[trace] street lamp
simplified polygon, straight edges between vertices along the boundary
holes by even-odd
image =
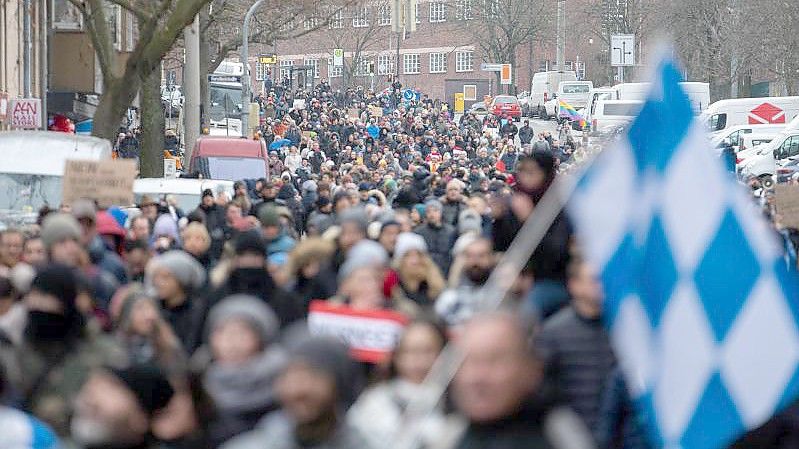
[[[245,16],[242,31],[242,58],[244,66],[242,93],[242,99],[247,103],[241,116],[242,130],[243,136],[247,137],[249,130],[249,107],[251,100],[251,95],[250,90],[251,86],[249,64],[248,58],[249,54],[248,44],[249,36],[249,27],[252,16],[256,10],[265,0],[257,0],[248,10]]]

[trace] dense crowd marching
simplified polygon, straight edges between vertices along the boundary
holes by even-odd
[[[568,217],[559,215],[505,297],[501,312],[480,313],[480,290],[559,172],[584,156],[565,126],[558,139],[501,117],[486,120],[467,114],[456,123],[449,110],[425,98],[395,108],[376,96],[357,91],[335,95],[324,82],[312,92],[296,95],[306,100],[304,109],[290,109],[284,92],[258,97],[265,117],[261,134],[270,150],[270,178],[237,181],[232,199],[223,191],[204,191],[196,211],[181,211],[173,198],[143,198],[136,209],[100,208],[90,200],[41,211],[38,225],[0,233],[0,355],[4,404],[0,409],[0,442],[12,440],[17,447],[153,448],[387,448],[415,428],[421,448],[647,448],[642,427],[635,417],[600,318],[602,290],[593,271],[577,254]],[[356,311],[394,311],[409,320],[392,353],[377,363],[355,359],[342,340],[309,332],[305,323],[313,301]],[[448,391],[430,415],[406,413],[414,396],[430,394],[423,382],[442,349],[451,340],[466,356]]]

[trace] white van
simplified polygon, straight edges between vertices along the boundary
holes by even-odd
[[[741,172],[745,178],[751,176],[760,178],[774,175],[776,168],[776,162],[780,160],[793,159],[799,157],[799,131],[793,130],[787,130],[780,134],[767,144],[761,145],[764,149],[758,150],[757,154],[745,160],[741,165]]]
[[[634,100],[602,100],[596,103],[594,111],[591,121],[591,131],[595,134],[610,126],[626,124],[632,121],[637,115],[644,101]]]
[[[590,124],[591,119],[595,112],[596,105],[599,101],[606,100],[610,100],[614,99],[614,92],[612,87],[601,87],[592,89],[589,94],[589,103],[586,108],[585,113],[585,118]]]
[[[710,103],[710,89],[708,83],[698,82],[681,82],[680,85],[688,96],[695,114],[698,114],[707,109]],[[645,82],[639,83],[624,83],[613,86],[614,99],[623,100],[645,100],[650,90],[651,83]]]
[[[711,145],[716,146],[727,140],[734,144],[739,141],[739,139],[751,133],[768,134],[774,136],[776,136],[787,129],[785,125],[737,125],[715,133],[710,134]]]
[[[799,95],[789,97],[773,97],[730,99],[718,101],[712,104],[702,113],[701,120],[705,123],[710,132],[720,131],[736,125],[751,124],[786,124],[799,115]]]
[[[218,192],[225,192],[231,200],[234,194],[233,181],[221,180],[178,178],[174,179],[160,178],[142,178],[134,180],[133,189],[136,204],[139,204],[143,195],[147,195],[154,200],[158,200],[168,195],[172,195],[176,198],[178,206],[187,214],[196,209],[200,205],[203,190],[210,189],[216,197]]]
[[[44,205],[56,208],[60,205],[62,197],[62,185],[65,163],[67,159],[98,160],[111,158],[111,145],[109,141],[94,137],[48,131],[12,131],[0,133],[0,202],[0,223],[11,224],[21,224]]]
[[[552,99],[557,92],[561,82],[574,81],[578,80],[574,71],[547,71],[545,72],[538,72],[533,75],[531,86],[531,90],[528,107],[531,113],[543,118],[546,114],[544,106],[546,102]]]

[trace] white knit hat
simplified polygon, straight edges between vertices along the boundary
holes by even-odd
[[[425,240],[421,235],[411,232],[404,232],[399,234],[395,247],[394,256],[394,263],[399,263],[408,252],[412,250],[416,250],[423,253],[427,253],[428,249]]]

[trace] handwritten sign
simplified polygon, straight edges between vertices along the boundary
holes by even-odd
[[[100,207],[109,207],[113,205],[126,206],[134,204],[133,182],[137,174],[136,160],[117,159],[115,160],[92,161],[80,160],[68,160],[65,165],[63,187],[63,202],[70,205],[79,199],[89,199],[97,201]]]
[[[329,303],[325,301],[317,300],[311,302],[309,307],[308,328],[312,334],[333,336],[339,338],[348,344],[353,358],[359,361],[377,363],[385,359],[395,348],[409,320],[403,314],[390,310],[364,311]]]
[[[382,117],[383,115],[383,110],[381,107],[377,106],[369,106],[369,111],[372,117]]]
[[[776,206],[777,212],[781,217],[781,224],[786,227],[799,229],[799,185],[776,184],[775,188]]]

